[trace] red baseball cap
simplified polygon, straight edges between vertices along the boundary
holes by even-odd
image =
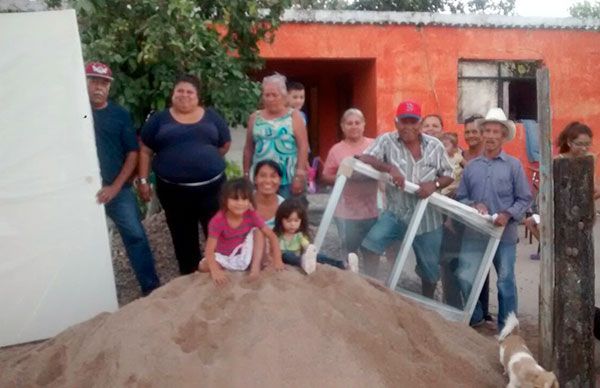
[[[414,118],[420,121],[421,117],[421,108],[419,104],[411,100],[407,100],[400,103],[396,110],[396,117],[401,119],[404,118]]]
[[[99,62],[89,62],[85,68],[85,73],[87,77],[103,78],[112,81],[113,79],[111,70],[109,66],[103,63]]]

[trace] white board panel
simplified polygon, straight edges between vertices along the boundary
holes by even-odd
[[[87,95],[82,54],[74,10],[49,12],[0,14],[0,139],[0,347],[51,337],[70,326],[90,318],[103,311],[114,311],[118,308],[104,209],[95,202],[95,193],[100,189],[99,168],[95,147],[92,117]]]

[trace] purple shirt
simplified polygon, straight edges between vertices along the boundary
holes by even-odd
[[[482,155],[469,162],[464,171],[456,196],[457,200],[469,205],[480,203],[485,204],[490,214],[505,212],[511,216],[502,236],[502,242],[516,243],[518,239],[517,227],[518,223],[524,216],[526,211],[532,203],[532,193],[520,161],[502,151],[497,157],[490,159]]]
[[[214,237],[217,241],[216,252],[225,255],[230,255],[236,247],[243,243],[246,237],[254,227],[261,229],[265,227],[265,223],[254,210],[247,210],[243,215],[242,223],[237,228],[232,228],[229,224],[225,215],[222,211],[218,211],[209,223],[208,228],[209,237]]]

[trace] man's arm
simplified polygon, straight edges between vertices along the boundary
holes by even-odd
[[[404,186],[405,178],[397,167],[391,164],[389,164],[380,160],[375,156],[366,154],[362,154],[355,157],[362,162],[370,165],[378,171],[388,173],[392,179],[392,182],[398,187],[402,189]]]
[[[112,184],[103,187],[97,194],[97,201],[102,204],[110,202],[119,192],[125,183],[131,176],[136,168],[138,159],[138,151],[131,151],[127,153],[126,158],[122,167],[118,175],[115,179]]]

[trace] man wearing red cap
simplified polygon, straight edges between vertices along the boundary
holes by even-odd
[[[362,247],[371,254],[365,258],[375,264],[379,261],[379,257],[393,242],[403,239],[409,222],[419,198],[426,198],[436,191],[448,186],[453,180],[452,176],[453,168],[442,144],[437,138],[421,133],[421,108],[415,101],[404,101],[397,106],[395,124],[397,131],[380,135],[359,159],[380,171],[388,173],[396,187],[386,184],[386,208],[362,242]],[[442,215],[428,206],[413,243],[413,248],[417,261],[417,275],[422,278],[422,295],[432,298],[440,274],[439,259],[442,236]],[[405,180],[418,184],[420,188],[415,195],[406,194],[403,190]]]
[[[103,187],[97,194],[97,200],[100,204],[104,204],[106,213],[115,223],[121,236],[131,264],[144,296],[160,285],[155,269],[154,260],[146,234],[140,221],[136,198],[132,190],[129,180],[137,165],[139,147],[130,115],[124,108],[107,99],[113,78],[111,70],[106,64],[98,62],[91,62],[85,67],[89,97],[93,112],[95,135]]]

